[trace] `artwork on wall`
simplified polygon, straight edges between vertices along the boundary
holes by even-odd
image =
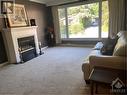
[[[23,26],[27,26],[28,24],[27,16],[26,13],[24,5],[16,4],[14,4],[14,13],[12,14],[8,14],[7,12],[7,16],[8,22],[9,27],[14,27]]]
[[[1,1],[1,14],[13,14],[14,8],[14,1]]]

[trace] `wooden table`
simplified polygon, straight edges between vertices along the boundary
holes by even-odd
[[[113,81],[117,78],[119,78],[121,80],[125,80],[125,73],[126,75],[125,70],[121,70],[108,68],[98,67],[94,67],[91,73],[89,78],[91,82],[91,95],[95,94],[94,93],[94,85],[96,85],[95,92],[95,93],[99,92],[97,91],[98,89],[97,88],[98,84],[103,83],[104,85],[104,83],[110,86],[111,86],[112,82]]]

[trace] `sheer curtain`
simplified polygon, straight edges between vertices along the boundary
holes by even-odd
[[[119,31],[124,30],[125,30],[125,6],[126,8],[125,4],[125,0],[108,0],[109,2],[109,36],[112,37],[116,35]]]
[[[125,21],[125,26],[126,24],[125,29],[126,31],[127,29],[127,0],[125,0],[125,8],[126,6],[125,13],[125,18],[126,20]]]
[[[60,30],[59,21],[58,10],[58,6],[53,6],[52,9],[53,18],[54,28],[56,40],[56,44],[60,44],[61,43]]]

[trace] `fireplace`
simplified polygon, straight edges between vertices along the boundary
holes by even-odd
[[[20,55],[22,62],[25,62],[31,59],[36,57],[37,56],[36,51],[35,43],[34,36],[30,36],[28,37],[18,38],[18,46]]]
[[[4,29],[4,31],[2,33],[3,36],[6,49],[8,58],[8,62],[11,63],[18,63],[22,61],[23,58],[23,61],[27,61],[35,57],[39,54],[38,38],[37,35],[37,26],[28,26],[26,27],[20,27],[10,28]]]

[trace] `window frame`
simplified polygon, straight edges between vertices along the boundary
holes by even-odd
[[[66,34],[67,38],[61,38],[61,37],[60,35],[61,40],[68,41],[89,41],[87,40],[91,41],[94,40],[95,41],[99,41],[103,39],[107,39],[103,37],[102,36],[102,2],[104,1],[108,1],[106,0],[96,0],[92,1],[85,1],[77,3],[64,5],[60,6],[58,6],[58,9],[63,8],[65,9],[65,13],[66,25]],[[69,38],[69,34],[68,21],[68,17],[67,8],[69,7],[80,6],[81,5],[92,4],[93,3],[98,3],[99,7],[99,15],[98,13],[99,19],[99,23],[98,27],[99,29],[98,34],[98,38]]]

